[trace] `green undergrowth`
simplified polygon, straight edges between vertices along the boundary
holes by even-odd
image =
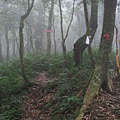
[[[2,104],[0,108],[1,113],[0,114],[0,120],[19,120],[21,117],[23,108],[22,104],[23,100],[23,94],[22,96],[18,95],[11,95],[10,97],[6,97],[6,98],[2,100]]]
[[[80,107],[82,104],[82,103],[87,86],[92,74],[93,69],[94,69],[90,64],[89,55],[85,52],[83,57],[83,61],[82,65],[78,67],[74,67],[73,57],[73,55],[71,52],[67,54],[67,58],[68,62],[67,67],[64,67],[64,63],[60,56],[54,60],[53,64],[50,65],[50,68],[48,72],[49,74],[50,75],[54,77],[54,80],[48,84],[47,88],[48,92],[50,90],[56,91],[55,95],[53,99],[47,103],[46,107],[51,110],[50,116],[51,114],[51,120],[75,120],[79,113]],[[110,68],[114,68],[114,53],[111,54],[110,63]],[[98,51],[94,50],[93,53],[94,56],[94,60],[96,60]]]
[[[24,83],[21,70],[20,61],[19,59],[13,59],[13,60],[6,62],[0,63],[0,98],[3,98],[7,96],[10,96],[11,94],[15,94],[20,92],[24,86]],[[46,56],[34,55],[30,54],[25,57],[25,67],[26,73],[27,75],[30,80],[30,81],[34,78],[39,74],[39,72],[48,70],[48,65],[47,58]]]
[[[22,108],[20,107],[22,104],[24,95],[21,94],[22,90],[24,90],[25,86],[23,79],[21,70],[20,61],[19,59],[14,59],[7,62],[4,62],[0,63],[0,120],[19,120],[21,115],[22,115],[22,111],[21,113]],[[48,70],[48,66],[47,57],[39,54],[35,55],[30,54],[25,57],[25,68],[26,72],[31,82],[38,74],[39,74],[39,72]]]
[[[90,65],[90,61],[89,61],[87,52],[85,53],[83,58],[84,60],[81,66],[77,67],[74,67],[73,56],[73,52],[72,54],[71,52],[67,54],[67,58],[68,62],[67,67],[64,67],[64,64],[61,58],[60,57],[55,59],[54,60],[54,64],[51,64],[48,72],[49,74],[50,75],[54,77],[54,80],[48,84],[47,89],[48,90],[55,90],[56,92],[54,97],[52,101],[49,101],[47,105],[45,106],[48,107],[50,110],[51,108],[51,120],[74,120],[76,117],[78,115],[80,106],[81,106],[84,95],[85,90],[88,83],[89,77],[91,76],[93,68]],[[81,91],[81,95],[79,96],[80,91]]]
[[[79,111],[80,106],[81,106],[84,95],[88,81],[92,73],[93,68],[90,65],[90,61],[87,52],[84,53],[82,65],[78,67],[74,67],[73,54],[72,52],[68,52],[67,55],[67,63],[65,68],[62,54],[58,54],[56,55],[57,56],[51,55],[50,59],[48,59],[47,55],[39,54],[34,55],[30,54],[26,56],[25,57],[25,69],[28,76],[31,81],[41,72],[44,71],[48,71],[49,76],[50,76],[54,79],[51,81],[49,81],[47,88],[45,88],[48,92],[52,90],[54,91],[55,90],[56,92],[54,97],[53,100],[47,103],[46,107],[50,109],[51,111],[51,120],[74,120],[77,115]],[[22,104],[24,96],[22,91],[24,87],[24,84],[21,71],[20,60],[18,59],[14,59],[7,62],[4,62],[0,63],[0,120],[19,120],[21,115],[22,115]],[[98,52],[94,51],[94,59],[96,59],[97,53]],[[82,96],[77,95],[81,90]],[[112,58],[111,61],[112,63]]]

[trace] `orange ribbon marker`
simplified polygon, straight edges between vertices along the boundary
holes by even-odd
[[[120,69],[118,68],[120,68],[119,62],[119,58],[117,54],[116,56],[116,68]]]

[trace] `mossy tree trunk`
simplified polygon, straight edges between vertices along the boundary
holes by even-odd
[[[89,46],[89,52],[92,65],[94,64],[92,54],[91,48],[90,44],[92,43],[97,27],[98,10],[98,0],[91,0],[91,16],[90,21],[89,23],[88,17],[88,13],[86,0],[82,1],[84,2],[84,10],[85,14],[86,30],[86,34],[82,36],[81,38],[78,39],[74,45],[74,56],[75,66],[77,66],[81,64],[82,62],[82,58],[84,50]],[[86,38],[88,35],[89,36],[91,36],[90,43],[88,46],[85,42],[86,42]],[[86,37],[83,37],[84,36],[86,36]],[[91,27],[91,31],[90,29]]]
[[[115,15],[117,0],[104,0],[104,14],[103,29],[101,39],[99,51],[97,60],[93,74],[91,79],[87,90],[84,97],[83,104],[81,108],[80,113],[76,120],[82,120],[84,113],[87,108],[93,99],[93,98],[97,96],[101,87],[106,86],[106,89],[112,90],[110,88],[110,86],[107,89],[108,85],[108,76],[109,60],[111,52],[113,39],[114,33],[115,16]],[[108,38],[104,36],[107,34],[109,36]]]
[[[28,0],[28,8],[26,13],[22,16],[21,15],[20,23],[19,32],[20,46],[19,52],[20,56],[21,66],[23,78],[25,82],[25,83],[29,84],[29,80],[26,74],[25,69],[24,56],[24,36],[23,38],[24,34],[23,36],[24,22],[25,20],[29,15],[33,7],[34,1],[34,0],[31,1],[31,4],[30,1],[31,0]]]
[[[32,33],[33,35],[32,30],[32,29],[28,21],[26,19],[25,23],[27,24],[26,30],[27,36],[27,41],[28,39],[27,44],[27,53],[31,52],[31,49],[33,54],[34,52],[34,47],[32,39],[33,38]]]

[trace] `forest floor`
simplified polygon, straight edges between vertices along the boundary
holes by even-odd
[[[26,94],[25,92],[24,106],[24,112],[23,116],[21,120],[49,120],[50,118],[50,112],[52,110],[47,108],[46,105],[49,101],[53,99],[55,94],[56,90],[46,91],[47,84],[49,84],[49,82],[50,78],[47,76],[45,72],[41,72],[38,77],[36,77],[35,81],[36,85],[28,88]],[[120,80],[115,80],[114,78],[113,82],[114,90],[113,89],[113,94],[110,94],[104,91],[102,91],[98,97],[94,99],[90,106],[87,110],[84,117],[84,120],[120,120]]]
[[[98,97],[94,99],[86,112],[85,119],[86,120],[120,120],[120,80],[118,80],[114,79],[113,82],[113,86],[114,86],[113,90],[113,94],[110,94],[105,91],[102,91]]]

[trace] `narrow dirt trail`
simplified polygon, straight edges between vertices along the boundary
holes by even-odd
[[[26,93],[25,96],[26,96],[24,100],[24,105],[23,118],[20,120],[49,120],[50,116],[50,112],[51,110],[46,107],[47,103],[54,98],[55,90],[53,91],[49,90],[48,92],[47,89],[46,89],[50,79],[51,78],[47,77],[45,72],[41,72],[38,77],[36,77],[35,81],[36,85],[28,88]],[[102,91],[98,97],[94,99],[92,103],[89,107],[86,112],[83,120],[120,120],[120,80],[113,80],[113,84],[114,88],[113,93],[112,95],[104,91]],[[67,119],[69,120],[69,118]]]
[[[45,72],[41,72],[43,73],[40,73],[38,77],[36,77],[35,81],[36,85],[28,88],[27,92],[26,97],[24,100],[24,105],[25,105],[23,118],[20,120],[48,120],[49,116],[49,111],[51,110],[46,109],[48,108],[44,106],[48,103],[48,101],[52,99],[54,94],[49,92],[49,93],[46,92],[44,88],[46,87],[47,83],[47,82],[50,78],[47,77]]]

